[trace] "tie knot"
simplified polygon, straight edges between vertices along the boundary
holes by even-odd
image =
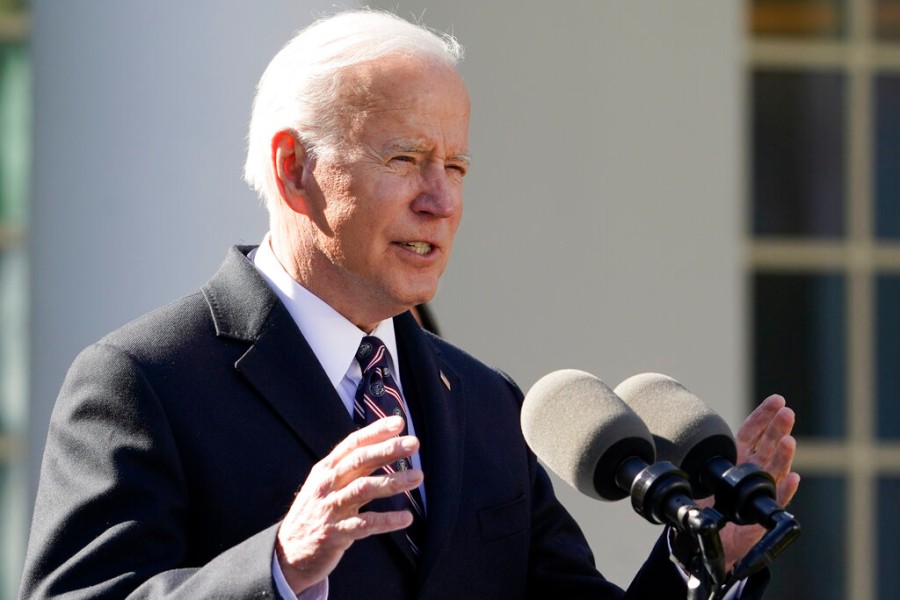
[[[387,357],[388,353],[385,345],[379,338],[372,336],[366,336],[362,340],[355,356],[364,375],[372,369],[378,366],[386,368],[388,364]]]

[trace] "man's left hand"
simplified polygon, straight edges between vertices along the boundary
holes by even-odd
[[[786,406],[785,399],[779,395],[772,395],[765,399],[745,420],[736,436],[738,464],[753,463],[773,476],[776,486],[776,501],[783,507],[789,503],[799,487],[800,475],[790,470],[796,450],[796,440],[790,435],[794,424],[794,412]],[[727,565],[729,569],[759,541],[765,532],[764,527],[757,525],[738,526],[729,522],[720,532]]]

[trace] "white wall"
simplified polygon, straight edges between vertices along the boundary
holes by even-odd
[[[406,17],[423,15],[426,25],[453,31],[468,48],[462,71],[474,99],[471,142],[474,165],[467,180],[466,211],[451,264],[434,305],[446,337],[513,375],[525,390],[541,375],[565,366],[589,370],[613,385],[633,373],[656,369],[677,377],[737,424],[743,386],[743,302],[740,266],[741,112],[740,3],[686,0],[676,3],[623,0],[547,3],[508,0],[390,1],[379,3]],[[80,348],[144,311],[196,289],[213,272],[230,243],[258,240],[265,228],[265,214],[240,179],[246,121],[253,88],[269,57],[316,11],[332,11],[330,2],[211,0],[136,2],[35,0],[36,116],[34,202],[31,230],[33,281],[32,458],[38,458],[52,403],[68,364]],[[599,504],[558,485],[558,491],[585,527],[603,573],[622,584],[629,580],[659,531],[634,515],[627,503]]]
[[[643,0],[615,0],[568,2],[387,0],[377,3],[405,17],[424,15],[426,25],[455,33],[467,48],[461,69],[473,99],[473,119],[470,137],[473,166],[466,180],[465,217],[435,305],[445,335],[482,359],[509,372],[526,391],[538,377],[560,368],[582,368],[614,385],[632,374],[654,370],[674,376],[711,404],[735,426],[739,424],[744,386],[741,244],[742,4],[691,0],[668,3]],[[603,505],[557,482],[556,489],[586,530],[602,572],[621,584],[629,582],[659,531],[632,512],[628,502]]]
[[[267,2],[272,11],[262,14],[245,2],[212,0],[133,2],[108,0],[38,1],[33,4],[33,49],[35,64],[35,146],[30,244],[32,268],[32,443],[42,445],[49,412],[68,365],[79,350],[108,331],[161,304],[196,290],[215,270],[231,243],[259,241],[266,228],[266,212],[241,179],[246,129],[254,87],[267,62],[296,29],[310,22],[314,4],[284,0]],[[317,10],[326,11],[330,3],[321,1]]]

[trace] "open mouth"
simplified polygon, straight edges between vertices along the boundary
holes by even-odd
[[[400,244],[400,245],[420,255],[425,255],[432,251],[432,245],[426,242],[404,242]]]

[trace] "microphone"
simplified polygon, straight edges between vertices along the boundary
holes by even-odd
[[[629,495],[629,489],[623,489],[615,482],[618,469],[626,459],[634,457],[646,463],[654,463],[655,451],[652,436],[643,421],[597,377],[582,371],[567,369],[553,372],[543,377],[532,386],[525,397],[521,413],[521,425],[526,442],[551,470],[580,492],[596,499],[612,501],[619,500]]]
[[[644,373],[628,378],[615,388],[615,392],[645,423],[652,433],[659,457],[670,461],[688,473],[697,497],[704,497],[714,494],[715,482],[707,478],[703,468],[710,459],[719,458],[731,463],[737,462],[737,450],[730,428],[720,416],[673,378],[658,373]]]
[[[742,471],[748,471],[742,479],[736,480],[726,475],[736,462],[737,450],[730,428],[720,416],[673,378],[658,373],[643,373],[624,380],[614,391],[644,422],[652,433],[659,457],[680,467],[689,475],[695,497],[716,495],[717,505],[721,497],[727,516],[739,524],[756,523],[766,524],[768,515],[775,510],[783,510],[774,503],[774,482],[769,495],[766,483],[755,479],[772,481],[771,476],[752,464],[748,468],[742,465]]]
[[[735,568],[735,575],[740,578],[765,566],[799,535],[800,527],[795,518],[777,503],[774,481],[770,474],[749,462],[735,466],[737,450],[730,428],[720,416],[673,378],[658,373],[646,373],[633,376],[616,387],[615,392],[645,422],[652,433],[659,457],[670,461],[688,473],[695,497],[715,496],[715,507],[729,520],[739,524],[760,524],[770,531]]]
[[[652,436],[643,421],[600,379],[583,371],[568,369],[553,372],[537,381],[526,395],[521,412],[522,430],[527,443],[551,470],[582,493],[597,499],[615,501],[630,495],[634,509],[649,521],[658,524],[667,523],[681,530],[689,529],[688,516],[699,510],[693,503],[686,475],[668,462],[655,463],[655,450]]]

